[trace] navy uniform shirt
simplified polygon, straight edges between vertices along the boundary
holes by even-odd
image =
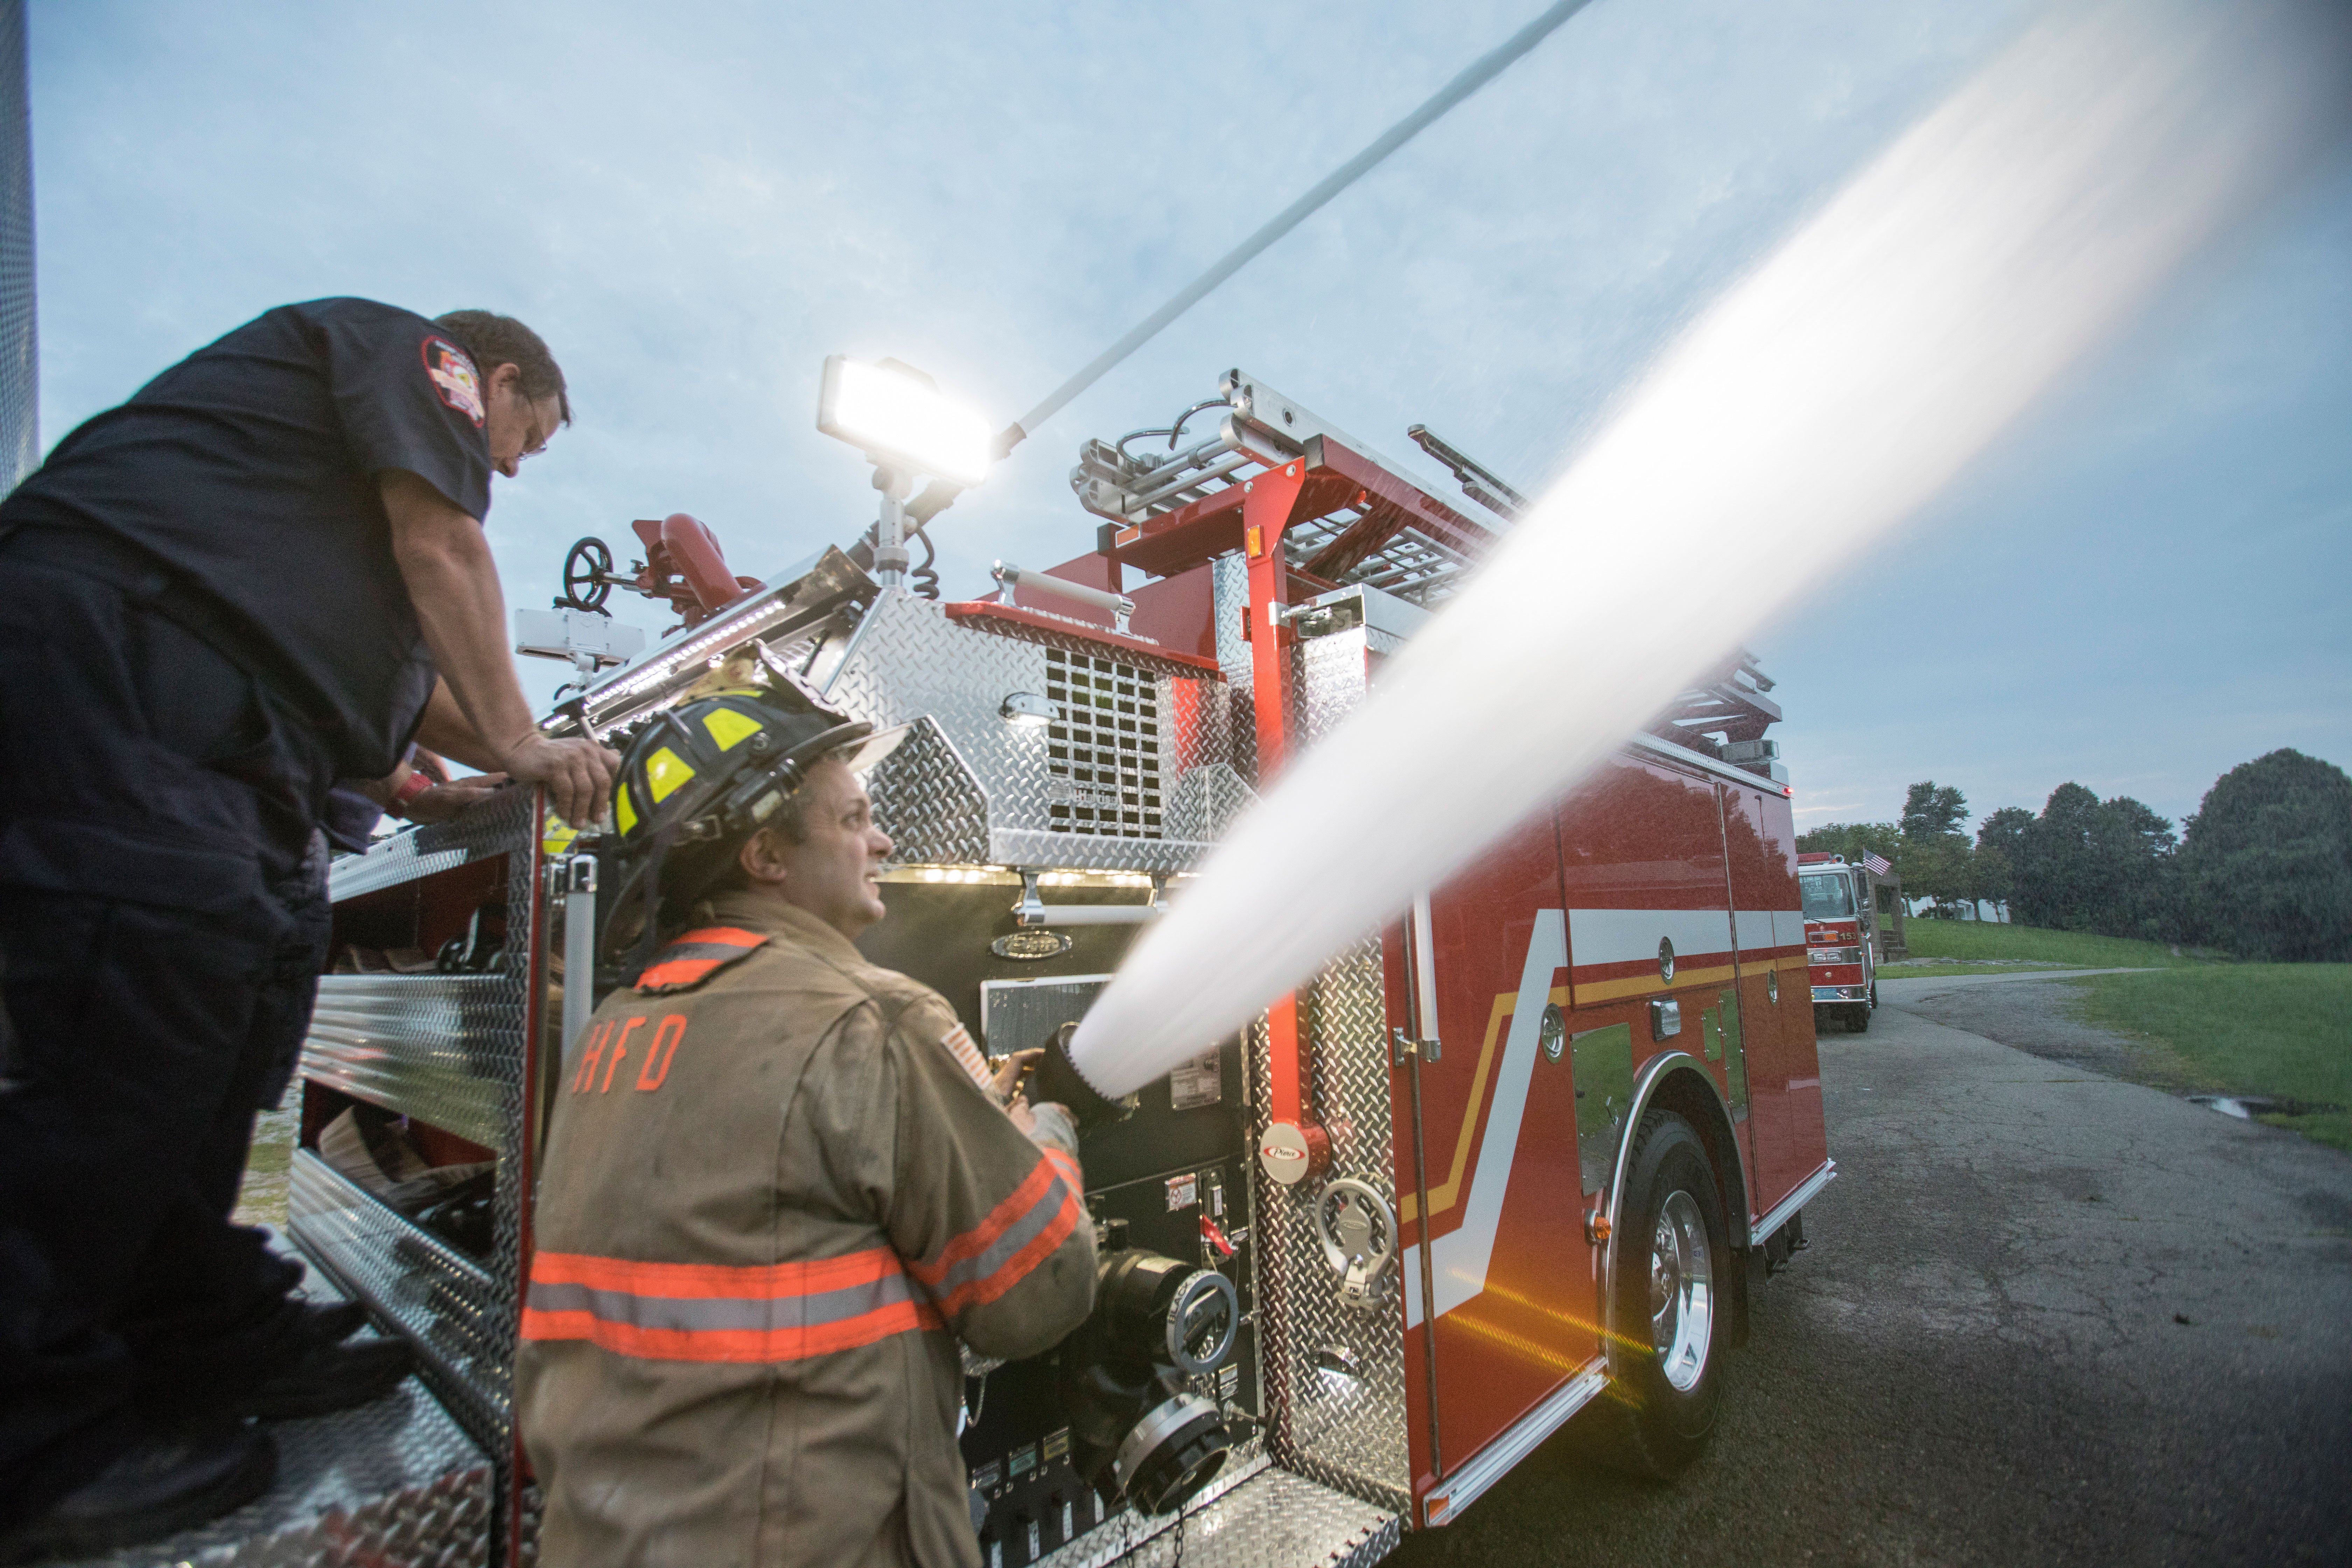
[[[0,523],[102,530],[148,551],[224,606],[242,637],[256,640],[247,667],[277,687],[316,730],[343,776],[381,778],[397,765],[432,690],[436,673],[394,556],[377,479],[388,469],[410,471],[477,520],[488,513],[491,468],[482,375],[460,344],[423,316],[363,299],[330,299],[276,308],[163,373],[121,405],[97,416],[66,437],[0,508]]]

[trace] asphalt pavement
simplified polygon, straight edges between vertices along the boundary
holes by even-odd
[[[2082,1050],[2038,1056],[1923,1016],[1955,1016],[1958,990],[1993,985],[1969,1016],[2047,1017],[2053,978],[1970,977],[1891,982],[1868,1034],[1826,1034],[1820,1044],[1831,1144],[1843,1175],[1807,1209],[1808,1250],[1761,1289],[1712,1448],[1676,1482],[1657,1487],[1614,1478],[1580,1458],[1573,1424],[1446,1528],[1407,1538],[1397,1563],[2352,1563],[2352,1156],[2092,1071]]]

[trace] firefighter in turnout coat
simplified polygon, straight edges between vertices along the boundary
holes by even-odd
[[[616,903],[616,925],[638,904],[691,910],[632,985],[607,997],[565,1061],[539,1198],[517,1375],[520,1428],[544,1498],[542,1559],[554,1566],[979,1564],[957,1435],[962,1374],[958,1342],[1008,1360],[1043,1352],[1080,1325],[1090,1310],[1097,1266],[1071,1128],[1061,1107],[1004,1102],[1015,1072],[995,1079],[945,999],[919,982],[865,962],[850,938],[884,914],[874,876],[889,848],[844,750],[868,731],[824,711],[785,712],[779,694],[734,692],[677,709],[635,742],[614,805],[631,881]]]

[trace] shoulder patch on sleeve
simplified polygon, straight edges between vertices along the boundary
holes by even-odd
[[[688,931],[659,952],[637,980],[635,989],[641,994],[663,994],[688,989],[702,983],[718,971],[741,960],[772,940],[766,935],[733,928],[715,927]]]
[[[962,1023],[959,1020],[942,1038],[941,1042],[964,1069],[982,1089],[993,1091],[992,1075],[987,1059],[978,1047]]]
[[[448,339],[429,335],[422,341],[420,352],[426,373],[443,404],[467,416],[476,427],[485,426],[485,405],[478,371],[472,358]]]

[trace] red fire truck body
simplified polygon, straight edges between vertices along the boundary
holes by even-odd
[[[963,1441],[988,1568],[1123,1562],[1182,1520],[1188,1561],[1320,1564],[1376,1561],[1404,1530],[1443,1526],[1604,1391],[1676,1365],[1718,1383],[1744,1331],[1749,1288],[1803,1246],[1801,1208],[1836,1173],[1827,1152],[1788,790],[1775,767],[1741,766],[1778,713],[1747,663],[1704,685],[1546,811],[1501,833],[1489,853],[1211,1054],[1141,1091],[1127,1120],[1088,1131],[1082,1157],[1101,1242],[1175,1258],[1229,1315],[1223,1344],[1130,1428],[1114,1468],[1082,1473],[1049,1357],[991,1368]],[[1072,483],[1105,523],[1096,551],[1050,574],[1077,595],[1012,568],[996,600],[931,604],[837,550],[719,604],[626,667],[586,684],[546,724],[620,742],[718,664],[746,650],[907,740],[869,778],[877,820],[898,843],[866,953],[934,984],[994,1054],[1035,1046],[1083,1013],[1140,930],[1293,752],[1345,720],[1392,655],[1496,534],[1238,371],[1225,377],[1218,433],[1154,463],[1090,442]],[[383,1565],[533,1561],[536,1502],[516,1431],[510,1375],[538,1157],[567,1048],[615,975],[595,963],[602,845],[519,794],[338,863],[333,879],[338,948],[439,951],[437,972],[331,973],[302,1060],[303,1133],[293,1168],[290,1237],[330,1280],[415,1344],[429,1394],[311,1426],[287,1489],[157,1558],[285,1562],[319,1549]],[[432,1163],[488,1163],[495,1181],[474,1232],[394,1209],[324,1157],[321,1132],[354,1106],[400,1114]],[[1140,1481],[1175,1413],[1216,1415],[1212,1459],[1155,1506]],[[1633,1163],[1645,1135],[1681,1126],[1706,1166],[1668,1193]]]
[[[1814,852],[1798,857],[1811,990],[1818,1021],[1842,1021],[1851,1031],[1866,1031],[1876,1005],[1875,978],[1881,957],[1881,941],[1876,916],[1876,881],[1869,868],[1832,854]]]
[[[1559,1397],[1605,1373],[1603,1282],[1610,1258],[1606,1218],[1624,1125],[1586,1103],[1622,1096],[1616,1117],[1659,1106],[1727,1139],[1719,1176],[1727,1200],[1760,1221],[1829,1170],[1811,1012],[1801,1004],[1790,809],[1781,787],[1638,745],[1429,900],[1443,1061],[1423,1077],[1433,1248],[1485,1261],[1483,1273],[1448,1259],[1438,1283],[1437,1410],[1413,1424],[1413,1467],[1426,1523],[1441,1523],[1470,1500],[1446,1481]],[[1411,1004],[1401,930],[1386,944],[1389,1016],[1405,1019]],[[1409,1157],[1397,1169],[1409,1241],[1422,1235]],[[1404,1303],[1409,1331],[1420,1332],[1420,1295],[1408,1270]],[[1413,1405],[1425,1402],[1425,1363],[1407,1355]],[[1514,1075],[1507,1047],[1523,1037],[1534,1046],[1523,1073]],[[1489,1158],[1493,1141],[1516,1135],[1513,1158]],[[1400,1126],[1411,1123],[1401,1078],[1392,1113]],[[1506,1184],[1497,1202],[1479,1204],[1481,1182]]]

